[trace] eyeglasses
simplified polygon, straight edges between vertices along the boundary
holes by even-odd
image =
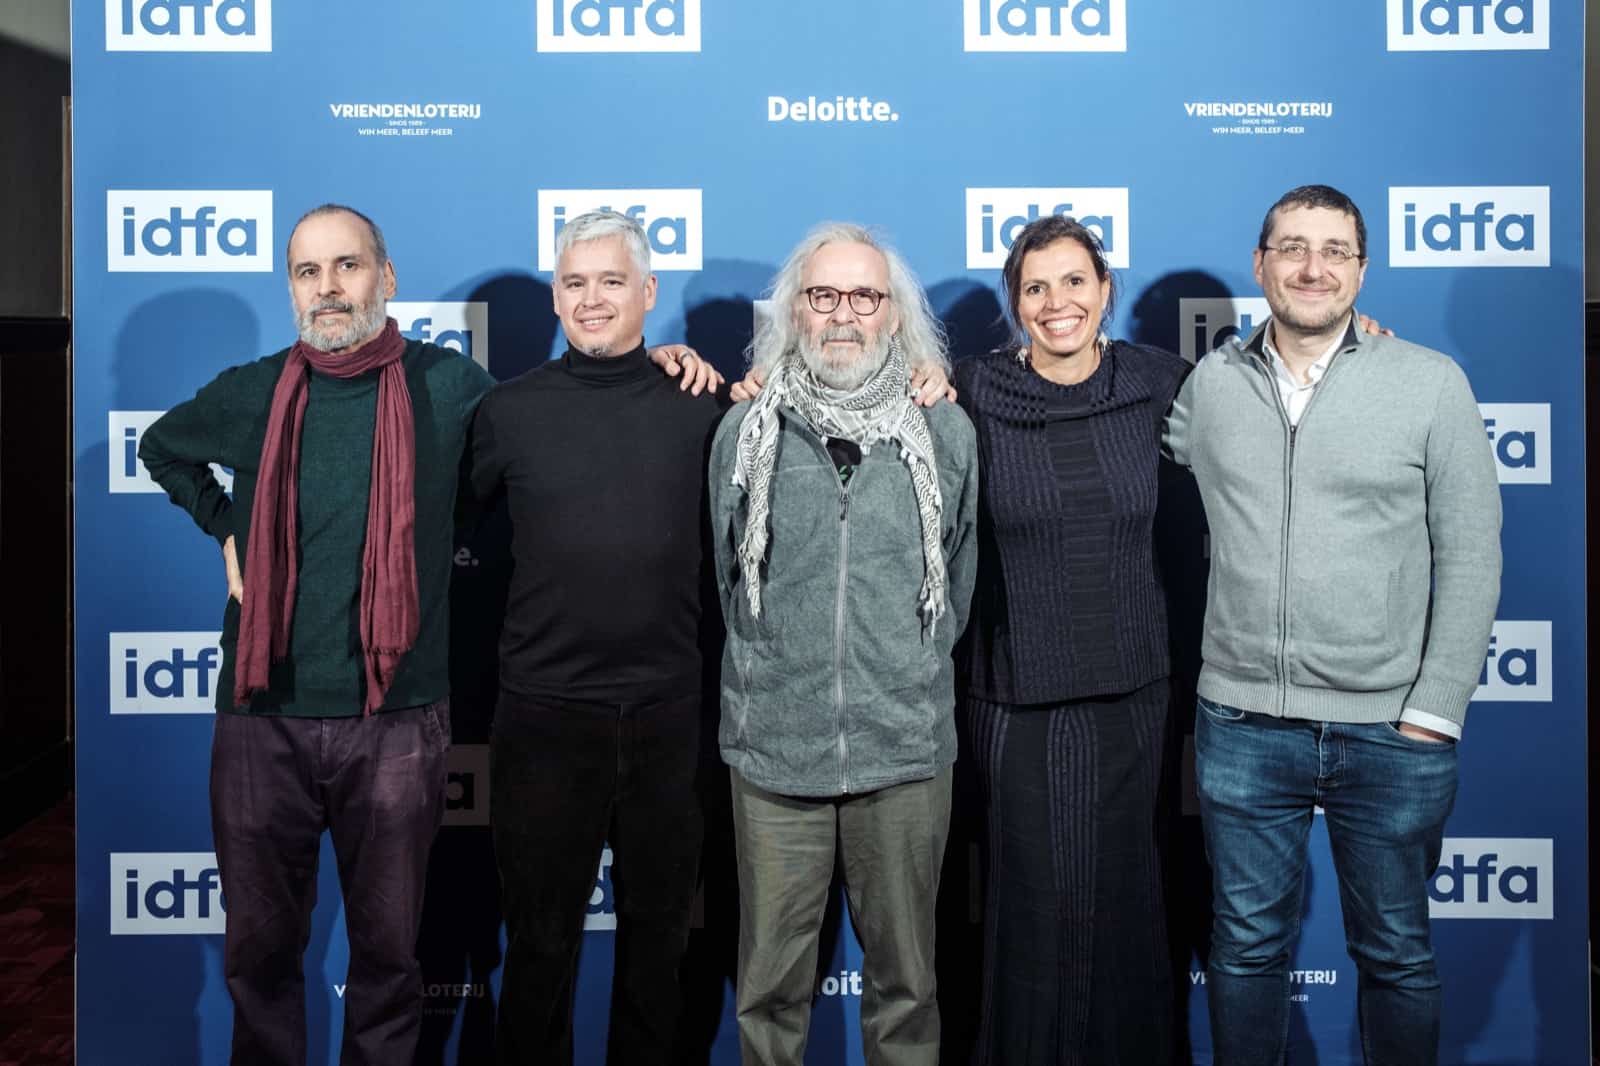
[[[838,307],[842,297],[847,297],[851,309],[858,315],[869,316],[878,311],[881,301],[889,295],[870,288],[859,288],[846,292],[827,286],[814,286],[804,290],[810,308],[820,314],[830,314]]]
[[[1277,246],[1263,245],[1261,250],[1275,252],[1290,263],[1304,263],[1314,251],[1304,242],[1288,241]],[[1358,260],[1362,258],[1358,253],[1340,245],[1328,245],[1316,252],[1324,262],[1330,266],[1342,266],[1353,260]]]

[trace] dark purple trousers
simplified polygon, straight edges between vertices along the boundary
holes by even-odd
[[[234,1066],[302,1066],[306,1061],[304,952],[309,940],[322,832],[331,832],[345,907],[349,954],[341,1060],[343,1066],[393,1066],[411,1063],[422,1019],[421,974],[415,955],[429,851],[442,818],[450,729],[448,701],[363,717],[308,718],[220,713],[215,718],[210,784],[213,833],[227,914],[223,971],[235,1007],[231,1061]]]

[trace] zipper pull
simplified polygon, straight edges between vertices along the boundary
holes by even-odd
[[[849,502],[848,491],[841,491],[841,498],[840,520],[844,522],[847,518]]]

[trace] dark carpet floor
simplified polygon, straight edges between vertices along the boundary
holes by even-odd
[[[75,934],[73,798],[69,795],[51,810],[0,841],[0,1066],[69,1066],[73,1063],[74,955]]]

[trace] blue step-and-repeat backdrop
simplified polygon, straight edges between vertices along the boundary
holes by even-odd
[[[1579,1064],[1587,1060],[1581,115],[1583,14],[1579,0],[1373,0],[1353,5],[1270,0],[811,0],[516,0],[295,3],[276,0],[74,0],[79,1059],[84,1064],[175,1066],[226,1061],[231,1011],[219,965],[224,911],[208,827],[207,768],[224,583],[216,548],[158,493],[134,458],[142,428],[224,368],[284,347],[294,338],[282,256],[293,219],[323,200],[353,203],[385,226],[401,289],[391,311],[409,334],[456,347],[504,379],[560,350],[548,279],[555,232],[575,214],[603,204],[639,217],[653,244],[661,295],[646,332],[653,342],[686,340],[731,373],[751,330],[752,308],[788,247],[825,217],[878,223],[909,257],[964,355],[996,344],[998,268],[1019,225],[1047,211],[1074,214],[1102,234],[1125,292],[1112,332],[1193,356],[1266,315],[1249,258],[1264,211],[1289,186],[1318,181],[1345,189],[1366,211],[1372,261],[1359,307],[1406,337],[1454,355],[1473,382],[1504,486],[1506,571],[1501,606],[1460,756],[1462,787],[1431,896],[1446,999],[1445,1062]],[[455,554],[455,730],[448,821],[436,845],[420,952],[426,972],[423,1062],[487,1062],[501,956],[498,890],[488,835],[487,738],[498,614],[507,575],[502,529],[493,524]],[[1186,758],[1206,546],[1192,514],[1166,533],[1177,658],[1170,879],[1176,965],[1193,1060],[1210,1061],[1203,978],[1208,892]],[[1358,1063],[1354,969],[1345,953],[1331,859],[1319,827],[1294,982],[1293,1063]],[[724,795],[712,795],[703,896],[685,970],[689,1060],[736,1062],[730,989],[737,909]],[[949,1062],[964,1061],[974,1022],[981,904],[980,831],[963,784],[941,901],[940,970]],[[326,852],[306,965],[312,1062],[336,1062],[347,954],[334,865]],[[860,948],[837,913],[819,971],[810,1063],[859,1063]],[[613,923],[606,863],[592,897],[578,1002],[578,1061],[601,1062]]]

